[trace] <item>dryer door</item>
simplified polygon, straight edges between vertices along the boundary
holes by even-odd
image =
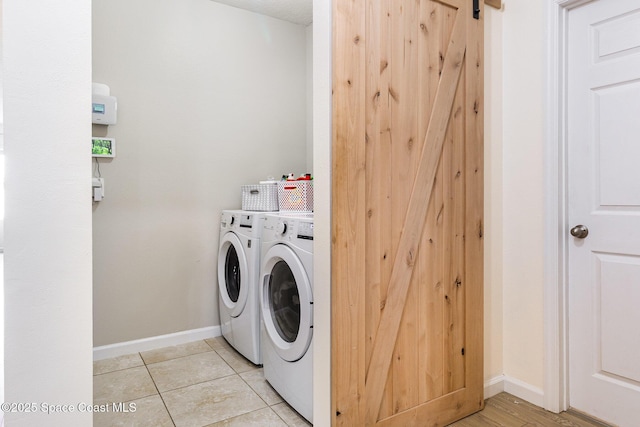
[[[243,282],[249,279],[247,259],[246,254],[241,242],[234,232],[227,232],[222,236],[219,250],[218,261],[218,280],[220,297],[229,311],[230,316],[235,317],[240,315],[246,304],[248,296],[248,284]]]
[[[303,357],[311,343],[313,327],[313,301],[311,285],[304,267],[298,256],[287,245],[277,244],[268,250],[263,260],[261,295],[261,304],[264,327],[269,338],[279,356],[285,360],[293,362]]]

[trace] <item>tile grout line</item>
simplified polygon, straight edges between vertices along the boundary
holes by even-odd
[[[266,408],[268,408],[274,413],[275,413],[278,418],[282,420],[282,421],[285,425],[289,426],[289,424],[281,417],[279,413],[275,411],[275,410],[271,407],[284,402],[284,400],[273,405],[271,405],[267,402],[262,397],[245,379],[239,374],[238,375],[240,378],[266,405]]]
[[[288,403],[280,396],[282,400],[272,405],[266,402],[260,395],[241,375],[241,373],[237,372],[234,368],[229,365],[231,368],[250,389],[265,403],[266,407],[272,410],[276,415],[287,427],[292,427],[278,412],[273,409],[273,406],[279,405],[283,403],[292,409]],[[226,362],[226,360],[218,353],[216,349],[212,347],[210,343],[205,340],[206,343]],[[263,369],[263,365],[260,365],[260,367],[255,369]],[[242,373],[249,372],[250,371],[246,371]]]
[[[205,380],[186,385],[167,390],[163,390],[161,393],[158,388],[158,391],[160,394],[163,393],[173,392],[179,390],[180,390],[197,385],[199,385],[218,380],[218,379],[222,379],[231,377],[235,375],[235,376],[239,376],[238,374],[234,372],[234,373],[228,375],[224,375],[216,378],[210,379]]]
[[[148,367],[141,354],[139,353],[138,353],[141,359],[143,360],[144,366],[155,387],[158,394],[167,412],[174,427],[176,427],[176,424],[171,413],[168,408],[164,399],[161,392],[160,392],[156,383],[153,377],[150,372]]]
[[[210,343],[205,340],[205,341],[221,358],[236,374],[263,402],[266,405],[265,408],[268,408],[288,427],[290,427],[288,423],[284,420],[280,414],[273,409],[272,406],[279,404],[284,402],[284,400],[273,405],[271,405],[263,399],[261,395],[242,377],[240,372],[238,372],[231,366],[225,360]],[[260,408],[250,412],[249,413],[264,409],[264,408]],[[260,367],[255,369],[260,369],[264,367],[261,364]],[[232,417],[228,419],[236,418]],[[237,417],[242,415],[238,415]]]
[[[113,373],[115,372],[119,372],[127,370],[141,367],[145,366],[143,361],[143,364],[141,365],[132,366],[124,368],[115,369],[110,371],[98,373],[99,374],[93,374],[93,377],[100,376]]]
[[[138,353],[143,361],[144,365],[151,365],[159,363],[167,362],[168,361],[180,359],[200,354],[208,353],[212,351],[216,352],[217,355],[221,357],[206,341],[204,342],[212,349],[193,353],[185,355],[174,357],[160,361],[147,363],[144,359],[142,355],[142,352]],[[154,350],[149,350],[152,351]]]

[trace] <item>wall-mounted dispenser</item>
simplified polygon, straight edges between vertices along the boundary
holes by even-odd
[[[110,89],[108,85],[97,83],[92,83],[92,124],[111,125],[116,124],[117,120],[117,98],[110,95]]]

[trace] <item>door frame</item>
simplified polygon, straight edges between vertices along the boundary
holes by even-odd
[[[568,17],[571,10],[596,0],[547,0],[545,4],[547,9],[547,36],[545,73],[546,77],[546,117],[544,169],[545,204],[544,233],[544,344],[544,408],[555,413],[569,409],[568,304],[568,174],[567,160],[568,156],[567,119],[567,55]]]

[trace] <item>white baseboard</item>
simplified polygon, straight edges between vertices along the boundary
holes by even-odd
[[[522,399],[539,407],[543,407],[544,403],[544,394],[543,390],[525,382],[511,377],[505,376],[504,391]]]
[[[93,360],[95,361],[159,348],[183,344],[194,341],[221,336],[221,330],[220,326],[213,326],[169,334],[136,340],[96,347],[93,350]]]
[[[484,382],[484,395],[485,399],[494,396],[499,393],[504,391],[530,403],[543,408],[544,402],[544,394],[543,390],[539,388],[518,379],[510,377],[506,375],[499,375]]]
[[[496,395],[504,391],[504,385],[505,375],[499,375],[490,379],[485,381],[484,386],[484,398],[487,399]]]

